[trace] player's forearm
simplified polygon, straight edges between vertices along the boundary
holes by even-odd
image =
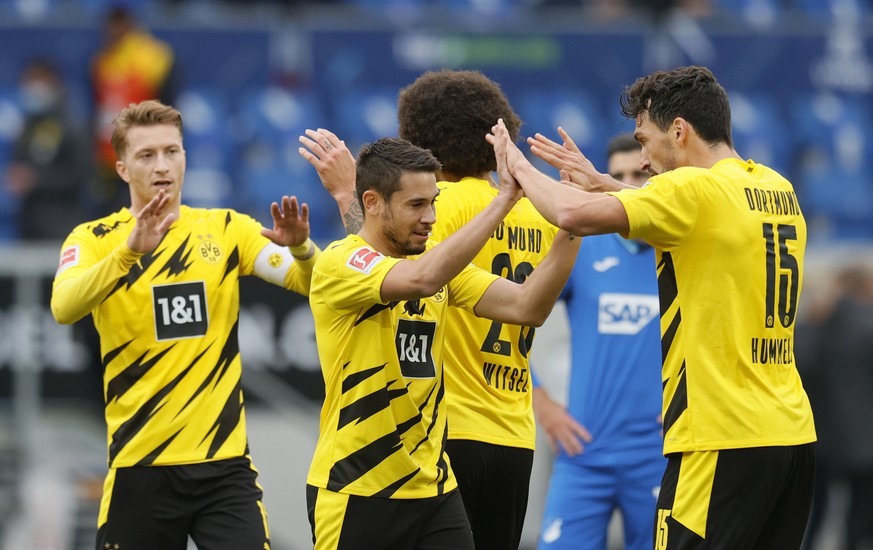
[[[617,232],[625,234],[627,230],[627,216],[619,201],[610,195],[582,190],[556,182],[529,164],[519,166],[514,173],[517,180],[537,210],[552,224],[575,235],[583,236]]]
[[[361,229],[363,222],[363,213],[359,202],[354,192],[339,192],[332,195],[337,204],[341,216],[342,222],[347,234],[355,234]]]
[[[518,323],[533,326],[539,326],[543,324],[551,312],[563,289],[574,266],[579,248],[582,239],[574,236],[562,230],[558,232],[550,250],[544,259],[533,271],[522,285],[522,291],[518,304],[519,314],[527,319]]]
[[[63,324],[71,324],[81,319],[90,313],[112,290],[121,278],[126,276],[142,255],[134,252],[125,244],[121,244],[106,257],[92,266],[82,271],[78,276],[56,280],[53,286],[51,301],[51,309],[56,322]]]

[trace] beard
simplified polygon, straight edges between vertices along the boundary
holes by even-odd
[[[426,242],[419,244],[413,243],[408,237],[400,238],[395,232],[390,230],[386,230],[385,235],[386,241],[389,242],[396,253],[401,256],[412,256],[422,254],[426,249]]]

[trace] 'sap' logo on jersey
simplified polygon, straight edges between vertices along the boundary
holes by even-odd
[[[369,274],[371,270],[384,256],[378,252],[374,251],[367,247],[363,247],[356,250],[352,255],[347,262],[347,265],[353,269],[364,273]]]
[[[656,295],[613,293],[604,293],[599,296],[598,332],[602,334],[615,334],[634,335],[639,333],[649,322],[658,317],[659,313],[659,301]]]

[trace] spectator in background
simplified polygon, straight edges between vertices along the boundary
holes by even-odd
[[[25,114],[23,130],[14,143],[13,155],[6,172],[5,183],[7,190],[21,200],[17,223],[18,236],[23,240],[61,240],[67,235],[68,229],[81,219],[80,199],[88,181],[88,163],[86,139],[82,132],[69,118],[66,106],[66,95],[61,76],[54,64],[45,59],[34,59],[25,66],[20,77],[20,95]]]
[[[661,395],[658,292],[654,249],[644,242],[609,234],[584,238],[574,269],[563,291],[571,332],[572,352],[567,408],[554,401],[543,387],[535,384],[533,401],[536,417],[557,453],[545,505],[539,549],[606,550],[609,523],[615,509],[622,513],[625,550],[651,550],[652,544],[651,529],[661,477],[666,466],[660,422]],[[641,169],[640,146],[630,133],[617,135],[608,145],[608,172],[614,179],[637,188],[645,184],[648,174]],[[567,167],[556,162],[559,171]]]
[[[818,502],[824,509],[828,500],[826,496],[834,483],[844,483],[849,496],[841,550],[856,550],[873,547],[873,422],[873,351],[873,275],[867,266],[854,265],[841,270],[836,279],[837,295],[830,310],[818,325],[813,342],[817,343],[815,351],[809,355],[807,384],[816,390],[810,394],[816,417],[819,436],[820,475],[824,482],[818,487],[826,492]],[[820,518],[814,516],[809,535],[812,540],[820,524]],[[825,509],[816,512],[823,515]]]
[[[104,44],[92,59],[90,76],[94,103],[94,144],[96,156],[96,176],[93,192],[95,212],[101,214],[126,206],[128,198],[125,187],[118,178],[115,167],[116,158],[111,145],[112,121],[117,113],[131,104],[154,98],[166,104],[174,103],[175,67],[174,53],[168,44],[156,38],[138,24],[133,10],[122,3],[116,3],[107,11],[103,24]]]

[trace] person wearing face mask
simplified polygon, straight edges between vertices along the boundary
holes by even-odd
[[[80,207],[82,192],[88,180],[87,143],[82,131],[69,118],[66,107],[66,97],[61,75],[50,61],[35,58],[25,66],[20,77],[20,98],[25,114],[22,130],[15,142],[11,161],[6,171],[4,182],[7,191],[21,200],[17,222],[18,237],[24,241],[59,240],[64,238],[69,227],[82,217]]]

